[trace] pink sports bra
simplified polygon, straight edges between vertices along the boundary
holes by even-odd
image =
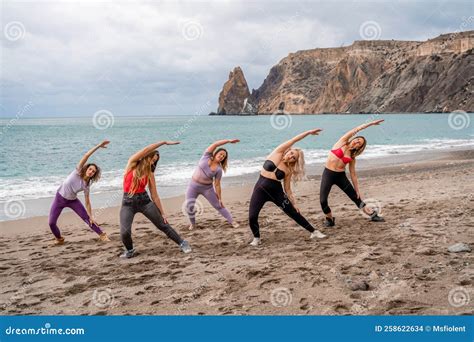
[[[331,151],[334,155],[340,159],[344,164],[346,164],[352,161],[353,159],[349,157],[344,156],[344,151],[343,153],[342,148],[337,148],[339,149],[331,150]]]

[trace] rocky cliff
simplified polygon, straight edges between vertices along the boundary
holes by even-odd
[[[240,114],[247,113],[249,110],[254,111],[251,104],[247,102],[250,95],[251,95],[244,75],[240,67],[236,67],[233,71],[230,72],[228,80],[225,83],[219,97],[219,105],[217,113],[218,115],[233,114]]]
[[[238,67],[231,73],[220,95],[218,113],[223,114],[249,113],[249,107],[260,114],[270,114],[283,110],[289,113],[309,114],[318,113],[427,112],[462,110],[470,112],[474,111],[474,30],[443,35],[425,42],[411,41],[356,41],[349,47],[314,49],[291,53],[272,68],[261,86],[250,94],[242,70]]]

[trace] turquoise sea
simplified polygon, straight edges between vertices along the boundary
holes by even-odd
[[[334,115],[281,116],[185,116],[163,117],[114,117],[105,113],[102,117],[74,118],[16,118],[0,120],[0,220],[19,218],[6,215],[4,207],[10,201],[22,201],[26,203],[40,199],[44,201],[54,195],[57,188],[88,149],[105,139],[112,141],[108,148],[99,150],[90,160],[100,165],[103,171],[102,179],[92,187],[92,196],[113,192],[120,192],[123,171],[128,158],[131,154],[149,144],[161,140],[181,140],[181,145],[162,147],[160,163],[156,173],[159,192],[164,197],[182,193],[203,150],[215,140],[227,138],[238,138],[242,143],[226,146],[229,152],[230,160],[227,177],[240,176],[257,172],[269,152],[281,142],[305,130],[312,128],[323,128],[321,135],[307,138],[297,145],[305,150],[306,163],[310,165],[324,162],[327,152],[338,138],[346,131],[358,125],[374,119],[382,118],[386,121],[380,126],[371,127],[361,133],[368,139],[368,147],[360,160],[401,155],[422,151],[474,147],[474,114],[458,113],[446,114]],[[48,214],[47,206],[33,210],[24,210],[21,217]]]

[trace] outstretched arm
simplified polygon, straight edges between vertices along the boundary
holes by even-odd
[[[221,179],[215,179],[214,182],[214,188],[218,198],[219,202],[219,204],[222,206],[220,207],[224,207],[224,205],[222,199],[221,183]]]
[[[158,194],[156,186],[156,182],[154,174],[151,174],[151,176],[149,184],[149,188],[152,200],[158,208],[159,209],[165,223],[167,224],[168,222],[165,212],[162,205],[161,200]]]
[[[172,145],[179,144],[179,142],[171,141],[162,141],[155,143],[151,144],[139,151],[134,154],[129,158],[127,166],[127,170],[131,168],[132,167],[134,163],[136,163],[150,153],[158,148],[163,145]]]
[[[276,148],[272,151],[272,153],[266,158],[270,160],[271,160],[276,164],[278,164],[284,152],[297,142],[305,138],[309,135],[317,135],[323,130],[319,129],[314,129],[299,134],[291,139],[281,144]]]
[[[336,143],[333,147],[334,148],[338,148],[346,144],[349,139],[355,135],[360,131],[365,129],[371,126],[378,125],[384,121],[383,119],[381,120],[376,120],[369,123],[363,124],[352,129],[344,134]]]
[[[296,201],[294,195],[292,191],[291,184],[291,178],[292,176],[293,175],[289,174],[285,177],[284,182],[284,191],[292,205],[296,208],[295,209],[299,212],[299,210],[296,206]]]
[[[220,146],[224,145],[228,143],[232,143],[232,144],[240,142],[240,140],[238,139],[223,139],[225,140],[220,140],[216,141],[212,144],[206,149],[206,152],[211,153],[213,153],[216,148]]]
[[[355,167],[356,161],[354,158],[350,163],[349,166],[350,176],[355,190],[357,194],[357,197],[360,198],[360,194],[358,180]]]
[[[83,168],[83,167],[87,162],[91,155],[95,152],[100,148],[106,148],[110,141],[105,140],[91,149],[86,153],[84,155],[81,159],[79,163],[77,165],[77,169],[80,170]]]
[[[89,225],[92,226],[93,224],[97,224],[94,219],[93,216],[92,207],[91,205],[89,191],[85,191],[84,194],[85,200],[85,204],[86,210],[89,216]]]

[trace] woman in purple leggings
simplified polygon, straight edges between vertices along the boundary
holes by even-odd
[[[187,189],[186,196],[186,209],[191,223],[189,229],[191,230],[196,227],[195,212],[195,206],[196,200],[199,195],[203,195],[216,210],[235,228],[239,226],[233,219],[229,211],[224,206],[222,199],[220,182],[222,177],[222,171],[226,172],[228,159],[228,152],[223,148],[217,148],[228,143],[236,143],[240,141],[238,139],[226,140],[218,140],[212,144],[206,149],[199,162],[195,170],[190,183]]]
[[[87,163],[88,159],[94,152],[100,148],[106,148],[110,141],[104,141],[87,152],[82,158],[76,168],[66,179],[58,189],[54,200],[50,210],[49,219],[49,225],[51,230],[55,237],[55,244],[60,245],[64,243],[64,236],[63,238],[57,225],[57,221],[61,213],[64,208],[70,208],[94,231],[98,234],[101,241],[110,241],[107,235],[101,230],[92,217],[92,209],[89,194],[89,189],[91,184],[99,180],[101,172],[100,168],[95,163]],[[84,191],[86,209],[77,197],[77,193]]]

